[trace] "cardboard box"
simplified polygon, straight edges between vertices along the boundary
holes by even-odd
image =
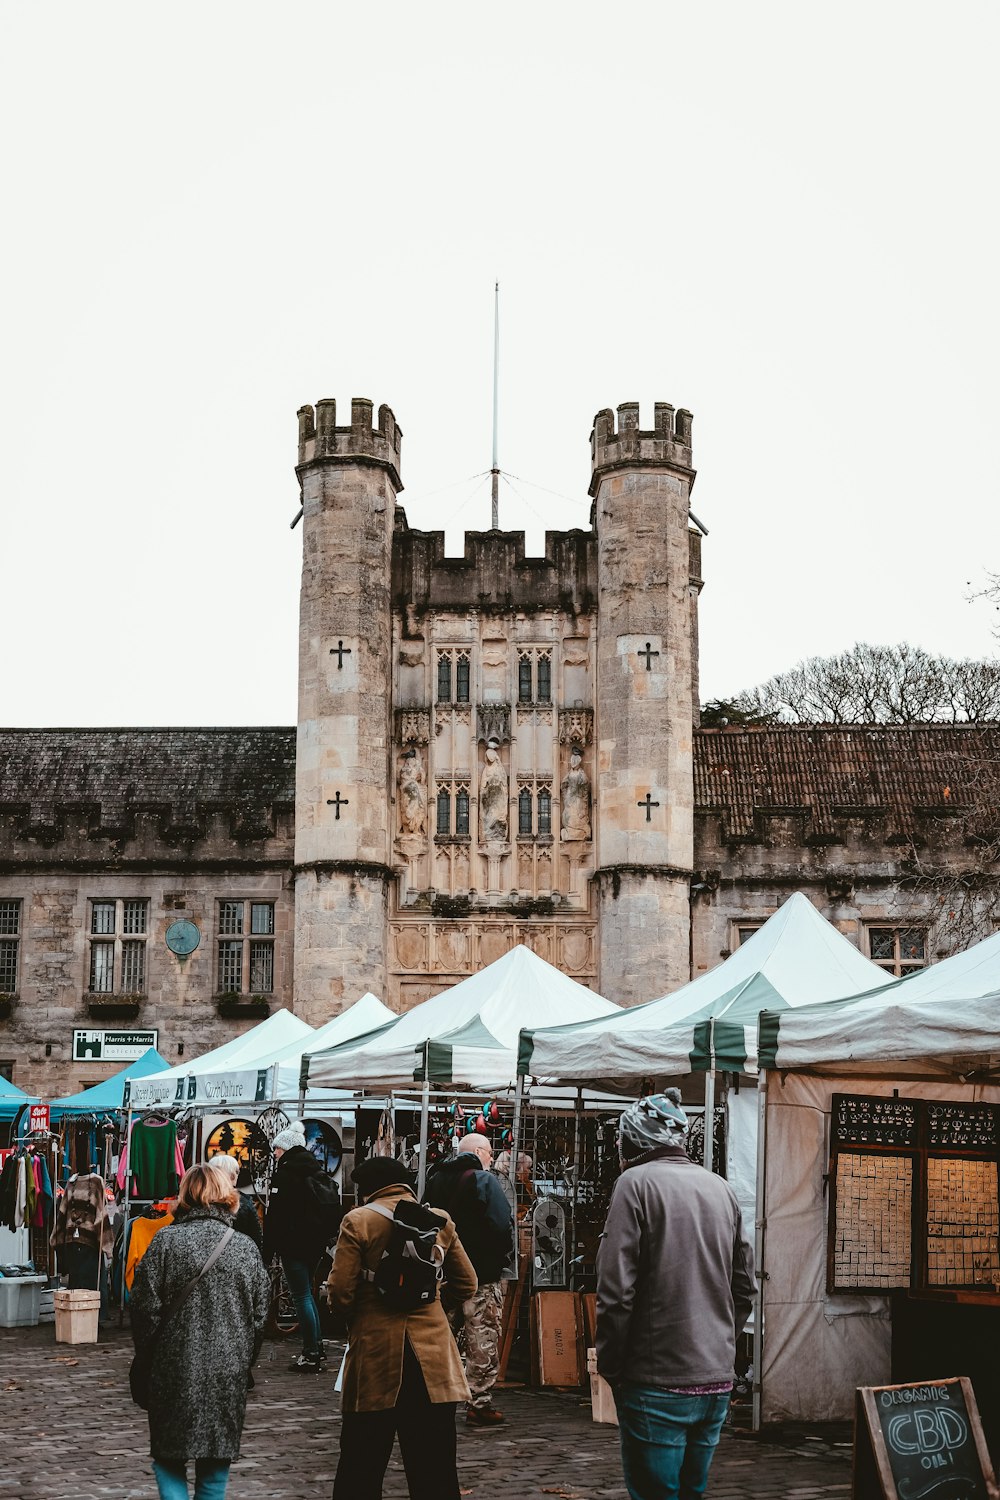
[[[596,1345],[597,1299],[597,1292],[588,1292],[582,1294],[585,1347],[589,1350]]]
[[[579,1387],[583,1379],[582,1307],[579,1293],[564,1291],[543,1291],[535,1294],[532,1300],[532,1310],[536,1336],[533,1342],[537,1356],[537,1383],[542,1386]]]
[[[597,1352],[595,1348],[587,1348],[587,1364],[591,1389],[592,1417],[595,1422],[618,1425],[616,1406],[612,1389],[597,1371]]]
[[[98,1324],[100,1308],[100,1292],[95,1290],[56,1290],[53,1297],[55,1316],[55,1342],[60,1343],[96,1343],[98,1339]]]

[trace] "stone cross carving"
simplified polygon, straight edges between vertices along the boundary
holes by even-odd
[[[335,807],[335,816],[336,820],[340,821],[340,809],[349,805],[348,799],[342,798],[338,789],[335,799],[327,799],[327,805]]]
[[[637,806],[641,808],[645,808],[647,823],[651,821],[651,808],[660,806],[660,802],[652,800],[651,795],[648,791],[643,801],[637,802]]]
[[[660,651],[651,649],[651,643],[647,640],[644,650],[637,651],[637,656],[645,658],[645,666],[647,672],[651,671],[651,659],[660,655]]]
[[[338,644],[336,648],[330,648],[330,654],[338,655],[338,670],[343,670],[343,657],[347,654],[352,654],[351,648],[345,647],[342,640],[338,640]]]

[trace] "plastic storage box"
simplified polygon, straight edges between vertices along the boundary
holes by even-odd
[[[0,1277],[0,1327],[36,1326],[39,1322],[40,1291],[47,1279],[43,1274],[17,1277]]]
[[[100,1292],[95,1290],[79,1289],[75,1290],[56,1290],[53,1297],[55,1313],[55,1339],[57,1343],[96,1343],[98,1339],[98,1324],[100,1308]]]

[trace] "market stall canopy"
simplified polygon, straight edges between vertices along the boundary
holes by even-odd
[[[0,1120],[7,1121],[14,1119],[24,1106],[38,1102],[38,1096],[30,1096],[4,1077],[0,1076]]]
[[[396,1020],[396,1015],[369,991],[353,1004],[316,1030],[307,1030],[306,1036],[298,1036],[277,1049],[266,1046],[255,1056],[242,1055],[238,1065],[240,1070],[276,1068],[269,1097],[277,1100],[292,1101],[298,1096],[302,1057],[305,1052],[337,1045],[369,1034]],[[201,1074],[205,1084],[210,1085],[214,1076],[221,1078],[226,1069],[214,1069],[208,1074]],[[325,1095],[343,1097],[342,1090],[324,1091]]]
[[[313,1028],[289,1010],[281,1008],[243,1034],[196,1058],[171,1067],[166,1077],[184,1078],[224,1071],[252,1070],[261,1065],[256,1060],[267,1053],[271,1061],[277,1051],[295,1041],[309,1039],[315,1034]]]
[[[437,1087],[500,1088],[514,1081],[518,1035],[527,1022],[545,1018],[552,1024],[613,1014],[618,1008],[557,969],[520,944],[485,969],[403,1014],[372,1035],[303,1056],[303,1077],[311,1085],[347,1085],[360,1088],[406,1086],[426,1079]]]
[[[169,1064],[155,1048],[150,1048],[137,1059],[110,1077],[76,1094],[54,1100],[50,1105],[50,1118],[54,1120],[66,1114],[99,1114],[122,1109],[126,1082],[159,1074],[169,1071]]]
[[[872,992],[787,1013],[768,1008],[760,1018],[760,1065],[785,1069],[850,1064],[891,1071],[901,1062],[922,1062],[922,1071],[950,1073],[988,1073],[1000,1070],[1000,932],[962,952]]]
[[[820,914],[804,894],[796,892],[725,961],[672,994],[592,1022],[550,1029],[534,1026],[523,1033],[519,1051],[519,1073],[634,1092],[642,1082],[719,1069],[737,1073],[755,1070],[757,1063],[757,1018],[762,1010],[781,1011],[813,1002],[859,994],[891,980]]]

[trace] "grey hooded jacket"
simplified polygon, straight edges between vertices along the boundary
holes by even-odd
[[[736,1339],[744,1327],[756,1291],[752,1249],[744,1232],[738,1202],[728,1183],[691,1161],[682,1150],[669,1149],[650,1161],[624,1170],[615,1186],[597,1258],[597,1369],[611,1385],[624,1381],[650,1387],[670,1388],[720,1383],[733,1377]]]

